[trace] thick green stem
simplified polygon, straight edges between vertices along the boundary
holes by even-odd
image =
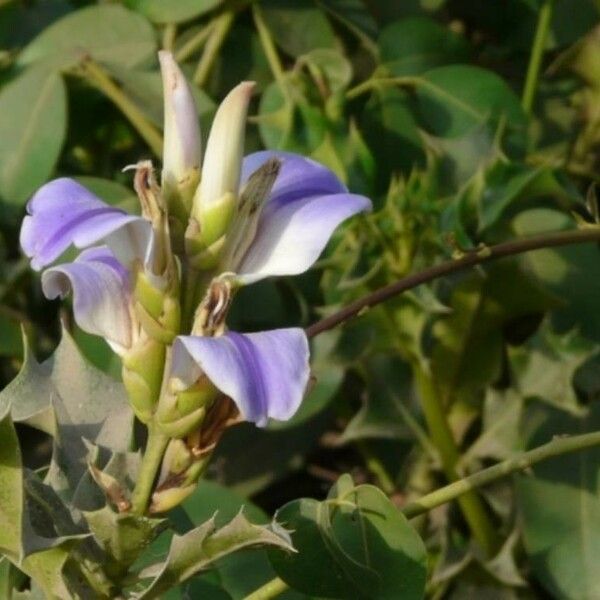
[[[426,422],[430,433],[430,437],[439,453],[445,475],[451,481],[459,480],[459,476],[456,467],[460,459],[460,451],[455,441],[447,419],[447,413],[442,403],[437,389],[429,374],[419,365],[415,365],[413,369]],[[461,496],[458,501],[464,517],[473,535],[488,556],[492,556],[497,548],[498,544],[497,536],[484,504],[475,492],[471,491]]]
[[[244,600],[269,600],[278,596],[290,588],[281,578],[275,578],[270,581],[244,598]]]
[[[235,12],[231,10],[224,13],[217,18],[211,31],[193,78],[195,84],[202,88],[205,85],[215,60],[230,29],[233,24]]]
[[[152,492],[156,476],[160,468],[163,456],[169,440],[156,426],[150,423],[148,427],[148,439],[137,481],[132,496],[132,503],[131,512],[135,514],[142,515],[146,512]]]
[[[579,451],[596,446],[600,446],[600,432],[591,433],[574,436],[556,438],[546,444],[529,451],[517,455],[488,468],[454,482],[429,494],[405,506],[401,511],[409,518],[416,517],[438,506],[459,498],[475,489],[483,486],[516,472],[524,470],[539,462],[564,454]]]
[[[534,250],[595,241],[600,241],[600,226],[588,226],[584,228],[572,231],[563,231],[538,235],[485,247],[466,253],[459,258],[446,261],[419,272],[410,275],[383,287],[349,304],[344,308],[313,324],[306,329],[307,337],[313,337],[338,325],[362,313],[366,310],[408,290],[446,275],[461,271],[473,266],[496,259],[528,252]]]
[[[160,132],[148,121],[139,108],[112,79],[105,69],[90,58],[86,58],[82,64],[82,73],[89,83],[95,86],[103,93],[117,106],[148,144],[154,154],[159,157],[162,155],[162,151],[163,141]]]
[[[546,0],[539,12],[535,35],[532,46],[528,68],[522,96],[522,107],[527,114],[531,114],[535,97],[545,46],[550,26],[553,8],[553,0]]]

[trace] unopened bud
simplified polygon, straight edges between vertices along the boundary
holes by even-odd
[[[198,234],[194,240],[188,231],[186,236],[188,244],[195,242],[194,252],[198,253],[201,248],[208,248],[218,241],[226,233],[233,215],[238,195],[244,149],[245,132],[248,107],[254,86],[254,82],[243,82],[231,91],[218,108],[209,136],[202,168],[202,178],[193,200],[192,215],[198,225]]]
[[[158,52],[163,84],[164,108],[164,134],[163,157],[162,186],[170,213],[183,223],[187,220],[187,216],[191,208],[192,199],[200,178],[201,143],[198,116],[192,92],[189,85],[170,52],[162,50]]]

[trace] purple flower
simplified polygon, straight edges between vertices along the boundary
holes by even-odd
[[[200,160],[199,136],[191,90],[169,53],[160,54],[165,90],[165,150],[162,191],[156,186],[149,190],[160,217],[171,206],[163,196],[179,194],[178,219],[191,211],[190,232],[196,230],[210,238],[204,248],[215,249],[214,276],[225,273],[239,284],[248,284],[270,276],[299,274],[307,270],[317,259],[337,226],[350,216],[372,208],[369,199],[350,193],[332,172],[315,161],[285,152],[257,152],[242,159],[245,120],[253,84],[246,82],[234,88],[219,108],[210,134],[203,163],[201,182],[196,186]],[[104,337],[114,350],[125,359],[134,355],[136,343],[153,336],[161,310],[152,315],[140,311],[140,286],[133,290],[136,273],[144,267],[154,292],[170,281],[176,291],[179,286],[152,266],[158,262],[152,259],[170,245],[166,226],[162,228],[145,216],[133,216],[102,201],[76,181],[62,177],[43,186],[29,202],[21,230],[20,243],[34,270],[42,270],[42,290],[48,298],[63,297],[72,291],[74,318],[83,330]],[[181,335],[174,340],[170,376],[176,389],[187,390],[202,377],[208,378],[215,388],[232,399],[245,419],[264,426],[269,418],[288,420],[300,405],[309,377],[308,342],[302,329],[282,329],[251,334],[225,333],[216,337]],[[241,202],[252,175],[268,163],[274,166],[268,186],[254,198],[256,205]],[[72,262],[50,267],[72,246],[84,251]],[[177,279],[177,267],[171,268],[172,279]],[[144,190],[137,189],[144,207]],[[155,306],[153,291],[147,304]]]

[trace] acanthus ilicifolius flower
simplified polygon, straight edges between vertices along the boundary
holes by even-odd
[[[171,55],[163,51],[159,56],[163,78],[165,115],[163,168],[160,187],[148,160],[135,165],[134,186],[143,209],[140,217],[106,204],[73,179],[61,178],[44,185],[29,202],[21,233],[21,245],[35,270],[42,270],[42,289],[48,298],[62,297],[72,291],[74,319],[84,331],[104,337],[123,362],[123,380],[138,419],[170,439],[150,509],[160,513],[181,501],[193,488],[224,428],[241,419],[265,426],[269,418],[284,420],[291,418],[301,403],[309,378],[309,346],[302,328],[290,328],[246,334],[227,331],[226,316],[236,288],[268,277],[303,273],[316,261],[337,226],[348,217],[371,208],[369,199],[350,193],[332,172],[315,161],[290,153],[263,151],[243,157],[245,123],[253,85],[246,81],[232,90],[217,110],[200,169],[200,134],[192,91]],[[53,265],[71,245],[83,250],[73,262]]]

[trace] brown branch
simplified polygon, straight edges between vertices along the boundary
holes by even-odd
[[[383,287],[351,303],[342,309],[312,324],[305,330],[308,337],[313,337],[338,325],[357,315],[361,312],[404,292],[440,277],[463,270],[476,265],[500,258],[519,254],[535,250],[588,242],[600,241],[600,227],[590,226],[573,231],[564,231],[548,234],[543,234],[522,239],[502,243],[469,252],[459,258],[446,261],[419,272],[415,273]]]

